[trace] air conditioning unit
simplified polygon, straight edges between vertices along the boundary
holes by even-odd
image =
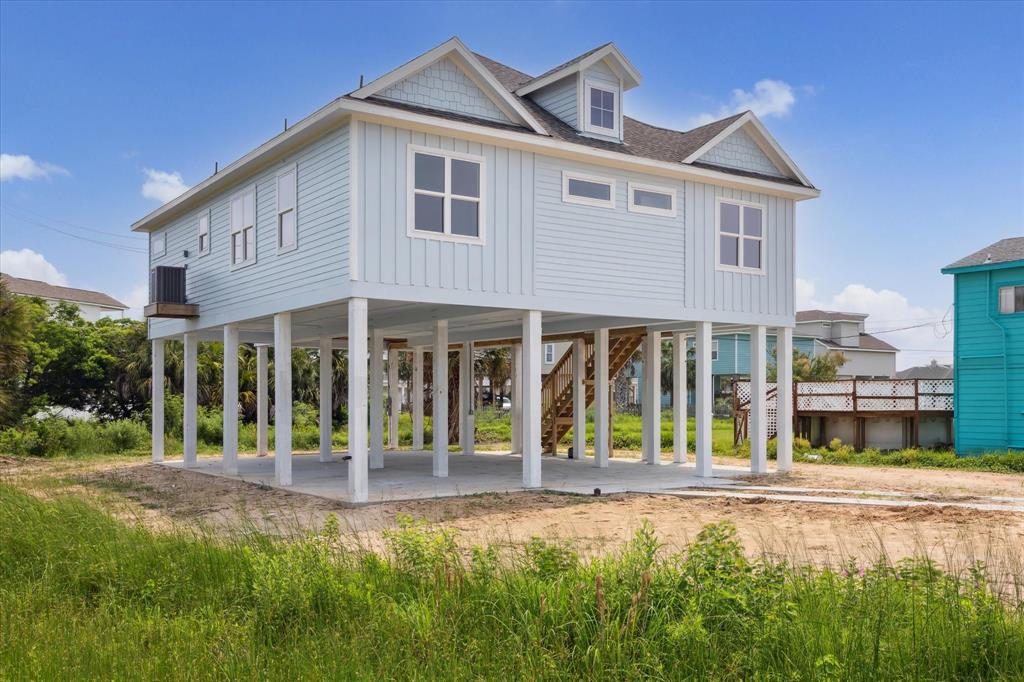
[[[193,318],[198,316],[198,306],[187,303],[186,294],[186,267],[158,266],[151,270],[150,291],[150,303],[144,308],[144,315],[148,318]]]

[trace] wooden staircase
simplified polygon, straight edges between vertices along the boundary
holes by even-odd
[[[542,385],[542,433],[546,438],[549,452],[554,455],[557,451],[557,444],[572,427],[573,413],[573,371],[575,344],[572,344],[559,361],[544,378]],[[613,379],[638,349],[645,335],[641,330],[622,330],[617,333],[614,329],[609,336],[609,379]],[[594,400],[596,391],[595,383],[594,342],[592,336],[585,341],[585,404],[588,408]]]

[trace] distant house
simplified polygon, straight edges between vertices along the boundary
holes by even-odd
[[[82,317],[88,321],[95,321],[102,318],[122,318],[128,306],[106,294],[96,291],[53,285],[37,280],[14,277],[0,272],[0,279],[11,293],[24,296],[43,299],[52,306],[60,302],[68,302],[77,306]]]
[[[943,268],[942,273],[954,275],[954,374],[955,448],[958,454],[970,454],[989,450],[1024,449],[1024,237],[1001,240]]]
[[[953,366],[950,364],[941,364],[933,359],[929,365],[912,367],[896,372],[896,379],[913,379],[936,380],[953,379]]]

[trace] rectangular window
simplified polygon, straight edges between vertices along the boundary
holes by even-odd
[[[719,269],[740,271],[763,274],[764,206],[747,202],[719,199],[717,205],[717,261]]]
[[[550,364],[554,363],[554,344],[544,344],[544,360],[545,364]]]
[[[615,208],[615,181],[611,179],[592,176],[563,170],[563,202],[574,203],[607,208]]]
[[[1000,314],[1011,314],[1024,312],[1024,286],[1008,286],[999,288],[999,310]]]
[[[256,232],[255,209],[256,188],[253,186],[233,197],[231,201],[230,214],[231,249],[231,265],[237,267],[250,264],[256,261]]]
[[[717,361],[719,357],[719,340],[715,339],[712,341],[711,358],[712,361]]]
[[[585,101],[586,123],[585,130],[603,135],[619,136],[619,120],[617,103],[619,98],[619,89],[614,86],[588,81],[585,84]]]
[[[297,189],[297,166],[293,164],[287,168],[279,172],[276,179],[277,225],[277,240],[279,252],[291,250],[297,247],[296,205]]]
[[[660,187],[630,182],[628,186],[628,210],[632,212],[669,217],[676,217],[676,191],[670,188]]]
[[[166,249],[166,237],[165,233],[161,232],[159,233],[154,233],[150,235],[151,256],[155,258],[165,255]]]
[[[409,193],[408,210],[408,236],[477,243],[483,242],[485,208],[483,191],[485,159],[479,156],[409,145],[408,152]]]
[[[198,255],[204,255],[210,252],[210,215],[208,210],[199,215],[197,231],[198,233]]]

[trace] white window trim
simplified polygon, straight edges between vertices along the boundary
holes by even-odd
[[[197,215],[197,232],[196,236],[197,242],[197,256],[200,257],[209,254],[211,250],[211,246],[212,242],[211,237],[212,230],[211,225],[211,208],[206,208]],[[205,216],[206,220],[206,249],[200,247],[201,242],[200,237],[202,234],[202,221]]]
[[[574,171],[562,170],[562,194],[563,202],[612,209],[616,208],[616,181],[612,178],[591,175]],[[610,200],[605,200],[576,196],[569,193],[569,180],[579,180],[610,185]]]
[[[721,271],[766,276],[765,266],[766,256],[766,242],[768,229],[767,224],[767,206],[760,203],[724,197],[717,197],[715,204],[715,262],[716,270]],[[762,219],[760,242],[761,240],[761,263],[759,268],[752,268],[741,266],[725,265],[720,262],[721,230],[721,206],[724,203],[761,209]],[[753,238],[743,235],[742,209],[741,211],[740,234],[725,233],[725,236],[738,237],[740,241],[738,257],[742,263],[743,258],[742,245],[743,238]]]
[[[583,103],[584,111],[584,131],[589,133],[617,138],[621,137],[621,87],[597,80],[585,79],[583,90],[584,99]],[[613,93],[615,110],[613,113],[614,127],[610,129],[592,124],[590,106],[591,99],[590,94],[591,88]]]
[[[628,205],[629,212],[666,217],[677,217],[677,195],[676,190],[672,188],[641,183],[635,183],[631,181],[627,183]],[[634,190],[638,190],[668,195],[671,197],[671,209],[662,209],[653,207],[639,206],[634,203]]]
[[[719,356],[719,339],[712,339],[711,350],[711,361],[713,362],[718,360]]]
[[[549,343],[544,345],[544,364],[554,364],[554,344]]]
[[[258,250],[258,203],[257,188],[256,184],[253,184],[233,194],[228,201],[229,239],[228,257],[230,268],[233,270],[251,266],[257,262]],[[233,251],[234,235],[238,232],[244,232],[244,227],[236,230],[231,223],[231,205],[235,199],[249,193],[253,194],[253,226],[254,233],[252,257],[235,264],[233,260]]]
[[[486,199],[487,183],[486,160],[483,156],[412,144],[407,145],[407,191],[406,196],[407,212],[407,234],[410,238],[425,239],[480,245],[486,244],[486,230],[487,204]],[[421,153],[445,158],[444,225],[444,232],[438,233],[415,229],[415,153]],[[474,236],[451,234],[451,199],[474,200],[475,198],[451,194],[451,159],[456,159],[478,163],[480,168],[480,189],[478,223],[478,235]],[[419,192],[441,197],[440,193],[421,190]]]
[[[276,209],[275,216],[275,240],[277,247],[277,253],[285,253],[296,250],[298,246],[299,233],[297,216],[298,192],[297,162],[293,162],[278,171],[275,176],[275,205]],[[289,173],[293,173],[295,205],[290,209],[294,214],[295,236],[293,244],[286,246],[281,246],[280,222],[282,213],[278,190],[280,177]]]
[[[167,245],[167,235],[166,231],[161,231],[152,233],[150,239],[150,253],[151,259],[154,259],[162,257],[166,255]],[[160,251],[153,250],[154,240],[158,238],[161,240],[162,247]]]

